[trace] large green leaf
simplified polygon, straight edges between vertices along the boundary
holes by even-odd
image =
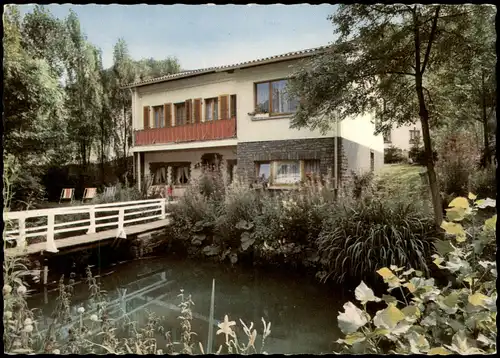
[[[393,304],[389,304],[388,307],[383,310],[378,311],[374,317],[373,322],[377,328],[381,328],[394,329],[399,322],[405,318],[405,314],[400,310]]]
[[[364,304],[371,301],[378,302],[382,301],[381,300],[381,299],[375,296],[373,290],[371,290],[362,280],[360,284],[355,290],[355,295],[357,300]]]
[[[345,312],[340,312],[337,318],[339,328],[340,328],[343,333],[348,334],[356,332],[359,328],[364,326],[370,319],[368,315],[357,307],[351,302],[346,302],[343,307]]]
[[[253,245],[255,241],[255,238],[248,232],[243,232],[241,235],[241,247],[243,251],[246,251],[249,247]]]

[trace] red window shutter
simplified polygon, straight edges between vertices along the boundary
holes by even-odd
[[[144,129],[149,129],[150,127],[149,122],[150,124],[149,118],[149,114],[150,110],[149,106],[144,106],[143,109],[143,123]]]
[[[186,120],[186,124],[192,123],[192,101],[193,100],[189,99],[185,101],[185,106]]]
[[[227,95],[221,95],[220,97],[219,95],[220,110],[219,115],[219,119],[228,119],[229,117],[228,112],[229,108],[228,103],[229,96]]]
[[[199,99],[194,99],[194,123],[200,123],[201,121],[201,98],[197,98]]]
[[[165,123],[165,127],[171,127],[172,125],[172,104],[170,103],[166,103],[168,104],[164,104],[164,113]]]

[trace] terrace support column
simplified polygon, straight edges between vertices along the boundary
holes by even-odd
[[[172,175],[173,167],[171,166],[167,166],[167,184],[169,185],[173,184],[172,181]]]
[[[141,158],[141,154],[139,151],[137,154],[138,158],[137,159],[137,180],[138,190],[141,190]]]

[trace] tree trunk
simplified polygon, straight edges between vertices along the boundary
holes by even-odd
[[[438,181],[435,170],[434,159],[429,127],[429,114],[425,104],[425,99],[424,99],[422,86],[417,86],[417,90],[419,101],[419,114],[422,128],[427,170],[434,212],[435,225],[440,226],[443,220],[443,210]]]
[[[104,143],[105,139],[104,126],[104,116],[105,115],[101,114],[101,122],[100,120],[101,128],[101,156],[100,160],[101,180],[101,185],[104,185],[104,181],[105,177],[104,176],[104,149],[105,145]]]
[[[124,105],[123,107],[123,111],[124,129],[124,135],[123,146],[124,154],[123,158],[124,174],[124,181],[127,175],[127,155],[126,151],[127,141],[127,127],[126,110]]]
[[[482,112],[483,124],[484,146],[484,163],[487,168],[491,165],[491,158],[489,144],[489,138],[488,123],[486,98],[485,81],[484,69],[482,72]]]
[[[441,226],[443,219],[443,210],[438,181],[435,169],[433,153],[429,127],[429,114],[426,105],[423,90],[423,77],[429,58],[432,44],[435,35],[440,8],[440,6],[437,6],[434,17],[432,27],[423,62],[421,60],[421,50],[420,29],[421,23],[417,13],[417,5],[415,5],[413,13],[414,25],[415,59],[415,81],[416,89],[419,105],[419,114],[421,122],[427,170],[429,180],[429,184],[434,213],[434,219],[437,227]]]

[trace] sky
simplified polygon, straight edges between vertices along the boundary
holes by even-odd
[[[113,46],[120,37],[124,38],[128,45],[131,56],[136,60],[143,58],[163,59],[172,56],[178,57],[182,69],[189,70],[231,64],[329,44],[334,40],[333,27],[326,17],[335,11],[336,5],[325,4],[317,5],[284,5],[280,4],[268,5],[83,5],[66,4],[61,5],[46,5],[53,15],[60,18],[65,18],[71,9],[76,12],[88,40],[103,51],[103,66],[110,67],[113,62]],[[34,5],[21,5],[21,13],[30,12]]]

